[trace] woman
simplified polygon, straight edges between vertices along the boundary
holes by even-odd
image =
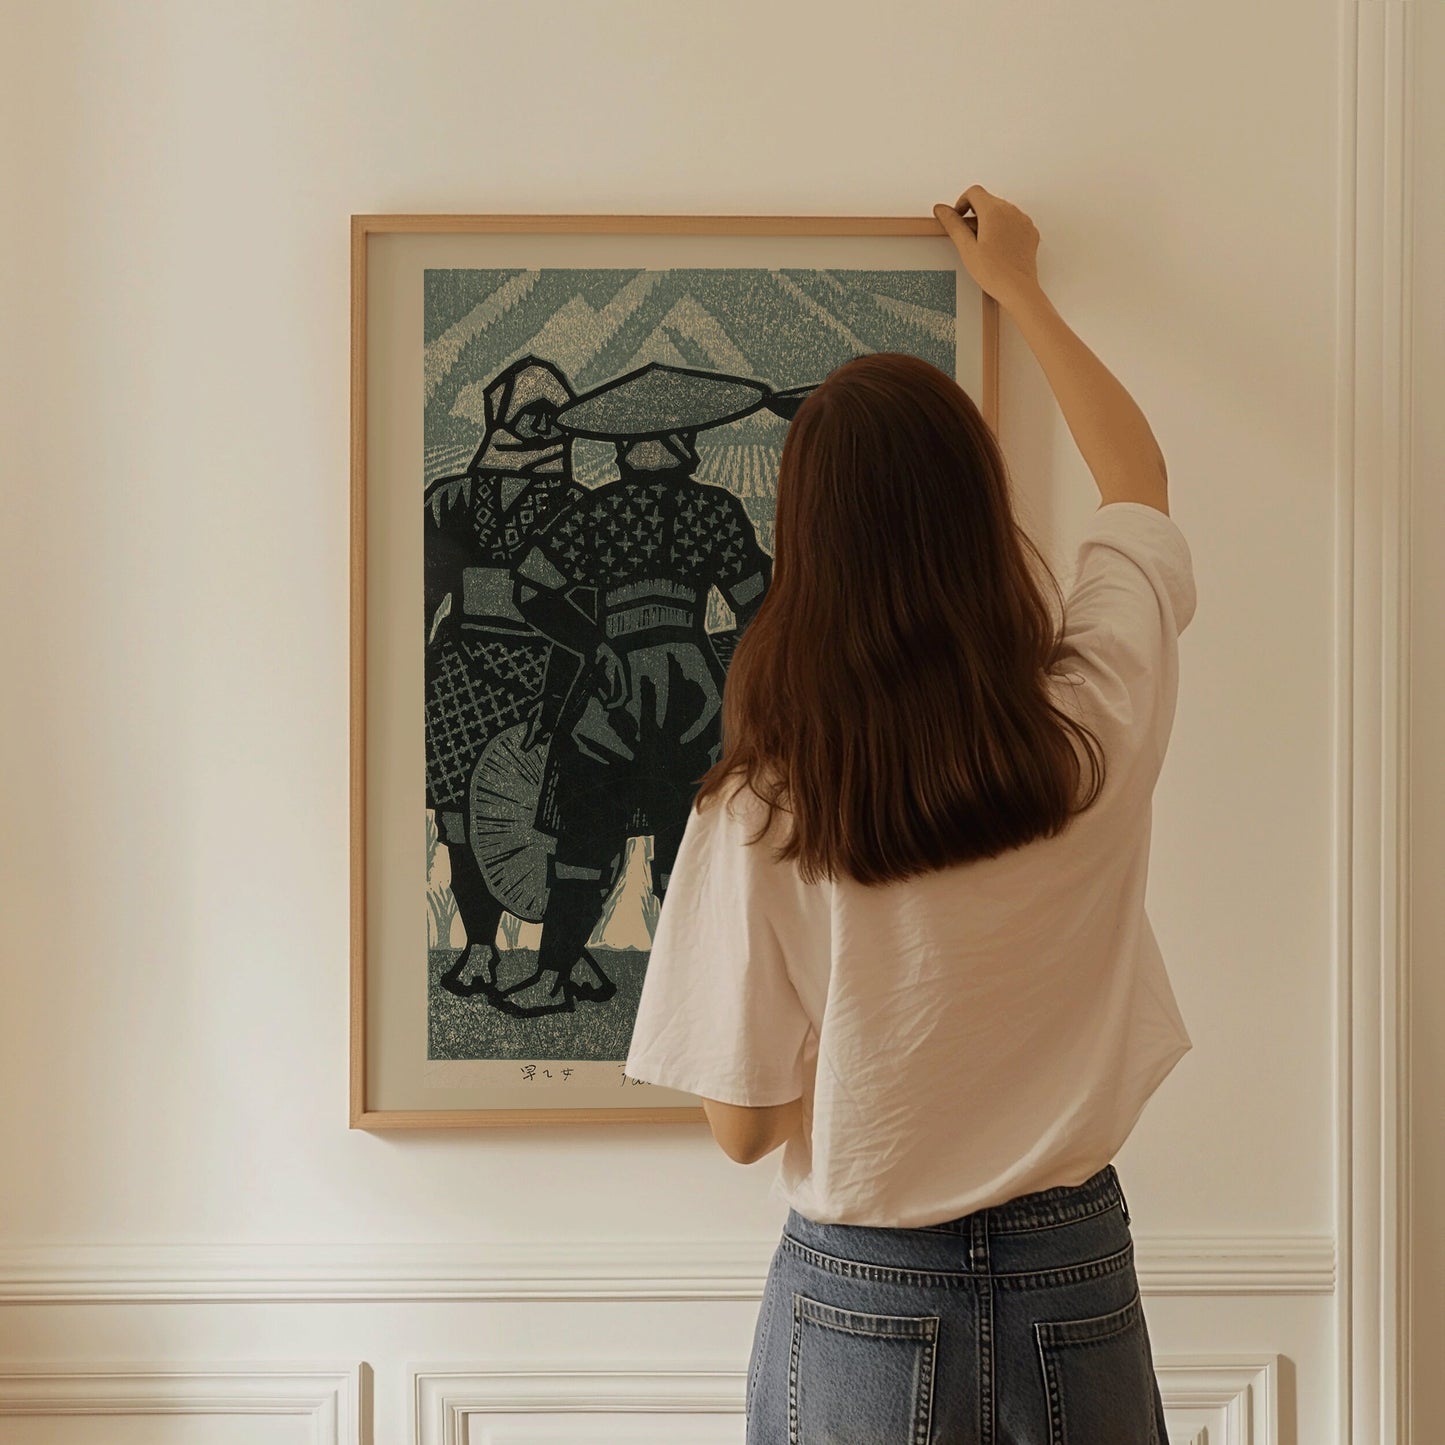
[[[834,371],[796,413],[780,464],[773,583],[733,659],[724,694],[723,756],[701,781],[657,928],[625,1073],[700,1095],[717,1140],[740,1163],[784,1146],[778,1185],[791,1208],[768,1273],[746,1383],[749,1445],[830,1439],[950,1445],[1165,1445],[1165,1425],[1134,1265],[1129,1215],[1112,1161],[1150,1096],[1190,1046],[1143,904],[1154,789],[1176,710],[1178,637],[1196,608],[1190,549],[1167,511],[1166,466],[1146,420],[1120,384],[1063,322],[1037,283],[1037,229],[1019,209],[975,185],[936,213],[975,280],[1006,308],[1043,367],[1103,498],[1085,529],[1073,585],[1056,621],[1038,581],[1049,573],[1014,518],[1003,459],[978,410],[950,378],[912,357],[859,357]]]

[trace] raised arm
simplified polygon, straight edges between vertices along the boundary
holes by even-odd
[[[1103,502],[1130,501],[1145,503],[1168,513],[1167,474],[1164,458],[1145,416],[1126,389],[1060,316],[1038,282],[1035,259],[1040,235],[1029,216],[1013,205],[976,184],[965,191],[954,206],[939,204],[933,212],[954,242],[965,265],[978,284],[1006,310],[1039,361],[1077,445],[1096,482]]]

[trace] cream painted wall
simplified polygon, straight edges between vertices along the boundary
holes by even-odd
[[[108,3],[5,4],[5,266],[0,271],[6,524],[0,534],[0,738],[0,949],[9,990],[0,1033],[0,1248],[124,1246],[737,1240],[775,1238],[774,1161],[739,1170],[694,1126],[383,1136],[347,1132],[347,217],[350,212],[516,210],[921,213],[976,180],[1026,206],[1042,229],[1041,274],[1057,305],[1142,401],[1169,460],[1173,511],[1194,547],[1200,609],[1184,641],[1178,724],[1156,801],[1151,910],[1196,1047],[1161,1089],[1119,1160],[1139,1236],[1268,1236],[1316,1243],[1333,1232],[1332,865],[1338,31],[1334,8],[1304,0],[1138,3],[658,3]],[[699,1303],[422,1305],[0,1307],[0,1361],[343,1356],[377,1368],[377,1439],[403,1439],[403,1365],[418,1358],[482,1361],[510,1349],[677,1357],[685,1320],[688,1358],[742,1366],[757,1299]],[[1147,1302],[1159,1353],[1285,1354],[1285,1442],[1333,1440],[1332,1298],[1259,1289],[1243,1295],[1160,1294]],[[1026,347],[1004,327],[1002,432],[1027,513],[1063,571],[1095,492]]]

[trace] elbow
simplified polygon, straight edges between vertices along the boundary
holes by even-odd
[[[774,1142],[758,1133],[713,1129],[715,1140],[730,1160],[740,1165],[749,1165],[757,1162],[768,1154],[776,1146]]]
[[[760,1138],[749,1142],[734,1156],[735,1162],[745,1165],[755,1164],[763,1159],[777,1148],[781,1140],[774,1138]]]
[[[747,1166],[759,1163],[776,1150],[779,1141],[769,1141],[749,1150],[730,1155],[734,1162],[740,1165]]]
[[[756,1163],[779,1145],[785,1132],[779,1128],[778,1108],[731,1105],[704,1098],[704,1112],[716,1143],[733,1162],[744,1165]]]

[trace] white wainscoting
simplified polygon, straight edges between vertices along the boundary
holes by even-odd
[[[745,1372],[625,1371],[565,1372],[480,1371],[453,1364],[412,1366],[412,1445],[577,1445],[584,1440],[593,1445],[738,1445],[743,1433]],[[1156,1356],[1155,1365],[1168,1421],[1171,1445],[1280,1445],[1277,1355]]]
[[[0,1440],[5,1439],[7,1423],[18,1418],[172,1416],[233,1419],[237,1417],[292,1417],[304,1423],[308,1445],[363,1445],[363,1365],[232,1364],[184,1368],[101,1365],[40,1369],[32,1364],[23,1371],[0,1371]]]

